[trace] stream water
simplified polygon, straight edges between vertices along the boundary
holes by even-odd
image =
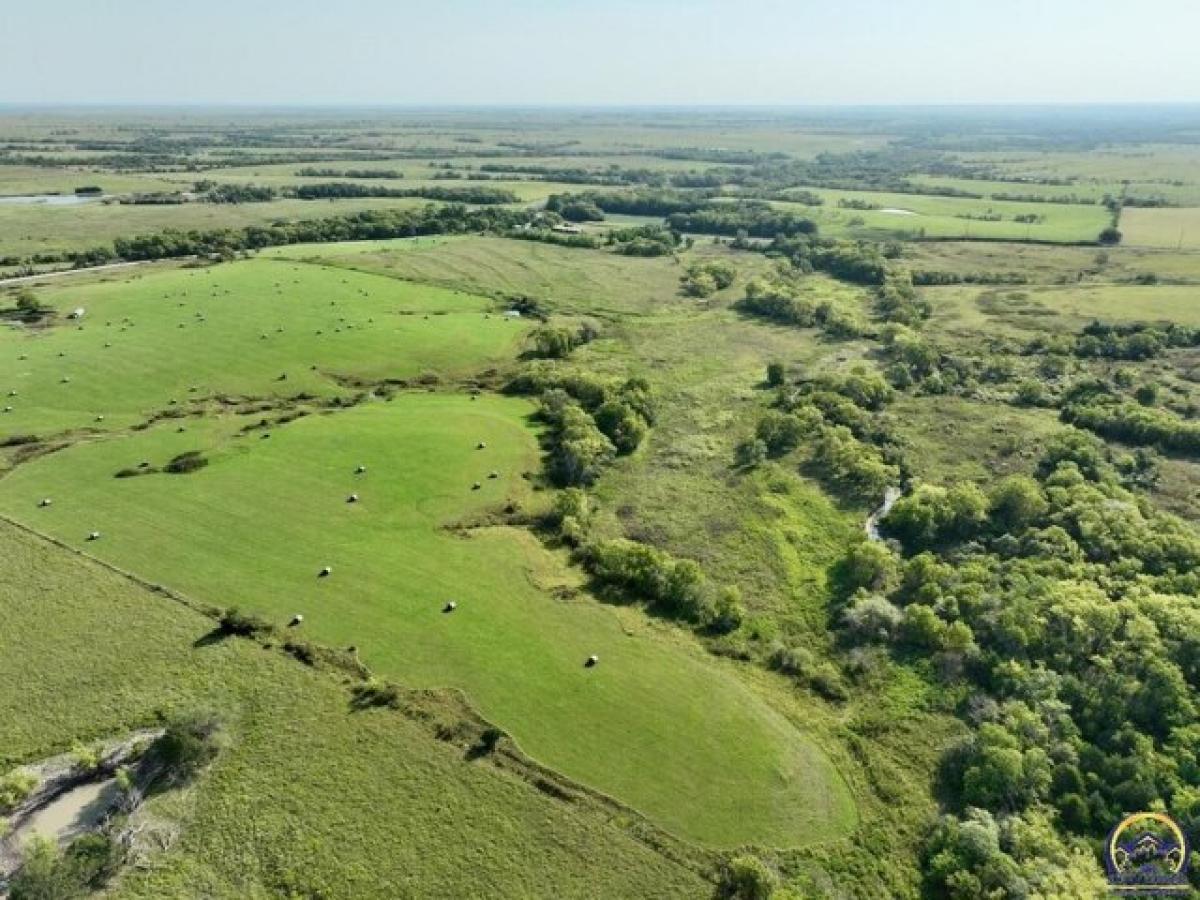
[[[884,539],[879,530],[879,523],[887,514],[901,495],[900,487],[889,487],[885,489],[883,502],[877,509],[870,514],[864,526],[868,539],[874,541],[880,541]]]
[[[119,788],[114,777],[102,781],[85,783],[67,791],[28,818],[9,838],[12,844],[20,846],[36,835],[64,844],[97,827],[119,799]]]

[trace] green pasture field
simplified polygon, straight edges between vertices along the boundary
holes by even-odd
[[[75,428],[111,434],[164,411],[199,412],[219,397],[273,401],[303,393],[319,399],[354,393],[347,380],[413,379],[428,372],[449,380],[513,359],[527,330],[524,324],[499,316],[487,298],[341,270],[262,259],[208,268],[177,268],[146,274],[115,274],[79,285],[69,277],[49,281],[35,292],[41,303],[57,311],[51,327],[0,328],[0,407],[14,407],[0,414],[0,435],[55,433]],[[77,323],[66,318],[77,307],[86,311]]]
[[[575,579],[523,532],[486,528],[463,534],[447,533],[445,526],[481,515],[510,500],[528,501],[522,474],[537,467],[536,445],[521,420],[529,408],[521,401],[403,394],[391,402],[300,420],[269,433],[234,437],[239,421],[206,420],[182,436],[168,425],[131,437],[82,445],[18,467],[0,485],[0,509],[80,547],[91,530],[104,535],[91,549],[102,558],[209,603],[242,605],[284,623],[296,612],[305,615],[304,633],[326,644],[356,645],[367,664],[410,685],[461,687],[484,714],[512,732],[526,752],[562,772],[624,800],[679,834],[707,845],[730,846],[746,842],[785,846],[838,837],[854,822],[852,802],[821,752],[735,680],[706,665],[702,654],[632,613],[607,610],[585,597],[565,603],[548,592]],[[143,458],[159,464],[188,449],[211,453],[212,465],[191,475],[115,479],[112,473]],[[604,662],[593,671],[582,664],[593,652]],[[53,508],[37,509],[41,496],[58,496]],[[451,616],[442,611],[449,599],[460,606]],[[364,478],[352,474],[359,463],[369,466]],[[318,578],[323,565],[333,566],[333,576]]]
[[[912,194],[803,188],[824,197],[825,205],[818,207],[779,201],[775,205],[816,221],[823,232],[833,235],[956,238],[1058,242],[1092,242],[1109,221],[1109,214],[1103,207],[1092,205],[1055,204],[965,199]],[[865,201],[879,208],[867,210],[838,208],[840,199]],[[1014,216],[1030,214],[1042,217],[1040,221],[1028,223],[1014,221]],[[1002,216],[1000,221],[964,218],[992,214]]]
[[[200,202],[166,205],[128,205],[100,202],[71,206],[55,206],[43,204],[0,204],[0,256],[28,257],[38,253],[55,253],[110,246],[114,238],[156,233],[166,229],[184,230],[230,228],[267,224],[279,220],[316,219],[374,209],[421,207],[429,201],[411,198],[377,198],[324,201],[282,200],[262,203],[218,204]]]
[[[535,509],[540,502],[523,476],[541,467],[527,402],[487,395],[403,393],[348,410],[317,412],[282,426],[244,432],[257,418],[204,408],[201,415],[135,432],[118,429],[82,437],[68,449],[20,464],[0,482],[0,508],[78,547],[202,601],[263,611],[282,624],[297,612],[305,616],[304,632],[327,644],[357,646],[367,664],[410,685],[458,687],[537,759],[640,810],[672,831],[699,844],[793,846],[839,838],[855,823],[854,803],[832,763],[794,725],[677,631],[630,609],[605,608],[578,591],[578,575],[524,531],[492,526],[449,532],[447,526],[483,521],[510,500]],[[520,325],[482,314],[478,298],[344,270],[261,260],[159,275],[84,289],[60,302],[137,311],[123,354],[98,349],[108,328],[52,329],[44,335],[7,335],[8,348],[37,347],[25,361],[33,393],[59,386],[57,346],[114,354],[107,367],[80,375],[90,402],[134,409],[168,386],[159,360],[172,359],[175,378],[246,395],[271,392],[275,370],[302,372],[319,349],[311,323],[294,339],[268,331],[290,293],[312,278],[310,315],[336,317],[318,309],[344,277],[356,325],[371,311],[419,311],[422,297],[453,309],[445,315],[402,317],[419,331],[407,343],[390,328],[345,352],[345,373],[367,379],[423,370],[430,362],[480,369],[495,350],[513,354]],[[114,478],[116,471],[147,461],[157,466],[186,451],[203,451],[212,463],[194,474]],[[175,335],[181,312],[176,294],[187,287],[192,302],[211,307],[209,331],[188,351]],[[121,359],[151,352],[151,361],[127,375]],[[225,284],[235,287],[228,320],[219,315]],[[305,388],[305,377],[288,377],[287,393]],[[592,652],[604,661],[593,671],[582,666]],[[452,616],[441,611],[452,598],[460,607]],[[335,569],[330,579],[316,577],[324,564]],[[62,420],[80,415],[73,399]],[[480,336],[483,352],[471,349],[471,335]],[[37,508],[42,497],[56,498],[52,507]]]
[[[390,710],[355,712],[340,678],[240,639],[211,641],[212,620],[78,555],[0,522],[0,554],[6,571],[0,587],[5,626],[0,631],[0,771],[153,724],[161,714],[213,711],[224,723],[228,746],[193,788],[152,798],[146,809],[153,819],[179,823],[182,835],[170,850],[156,855],[150,868],[127,870],[105,895],[119,898],[320,896],[328,898],[598,896],[697,897],[712,889],[693,870],[655,851],[621,823],[579,804],[559,801],[483,761],[469,762],[457,745],[436,739],[430,729]]]

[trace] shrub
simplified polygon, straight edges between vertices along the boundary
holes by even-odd
[[[175,719],[169,722],[163,734],[150,745],[144,758],[150,764],[159,767],[161,778],[168,782],[187,782],[218,755],[221,725],[217,717],[206,714],[196,714]]]
[[[30,773],[22,770],[14,770],[0,778],[0,813],[10,811],[26,799],[38,784],[38,779]]]
[[[903,613],[884,596],[859,591],[852,603],[843,614],[843,623],[849,632],[859,639],[871,641],[888,641],[897,635],[903,619]]]
[[[743,855],[732,858],[722,869],[719,888],[721,897],[731,900],[769,900],[780,887],[780,877],[756,856]]]
[[[39,837],[30,842],[25,851],[21,867],[8,886],[8,900],[73,900],[84,897],[87,892],[85,884],[51,840]]]
[[[911,494],[898,500],[882,523],[886,529],[908,547],[917,549],[957,539],[964,539],[978,532],[985,525],[988,506],[988,498],[973,484],[965,483],[948,490],[934,485],[921,485]]]
[[[189,451],[172,458],[164,467],[164,471],[173,474],[185,474],[194,472],[205,467],[209,464],[209,460],[198,451]]]
[[[560,326],[552,326],[546,325],[535,330],[531,336],[537,355],[544,358],[552,358],[556,359],[565,358],[575,346],[575,335],[567,328]]]
[[[724,633],[737,629],[745,617],[745,609],[741,600],[741,594],[736,586],[726,586],[717,591],[712,612],[710,626],[713,630]]]
[[[769,455],[780,456],[796,448],[802,440],[803,432],[801,421],[791,414],[770,410],[760,420],[756,427],[756,437],[766,448]]]
[[[705,271],[695,271],[686,275],[683,280],[683,290],[686,295],[699,298],[705,298],[711,296],[718,289],[715,279]]]
[[[600,406],[593,415],[596,426],[608,437],[619,454],[626,455],[633,452],[639,446],[647,431],[646,422],[631,408],[619,400],[609,400]]]
[[[886,588],[895,578],[898,572],[898,559],[883,543],[867,541],[854,546],[847,555],[845,561],[845,570],[847,581],[852,589],[866,588],[874,590]]]
[[[721,261],[706,262],[691,265],[682,278],[683,290],[686,295],[696,297],[707,297],[719,290],[732,286],[736,276],[736,270],[728,263]]]
[[[266,620],[253,614],[243,613],[238,607],[229,607],[221,616],[219,620],[219,629],[226,634],[247,637],[260,637],[273,631],[273,626]]]
[[[748,439],[739,443],[735,449],[735,464],[744,468],[754,468],[765,462],[769,455],[767,445],[760,439]]]
[[[1046,390],[1042,383],[1034,379],[1025,379],[1018,384],[1015,396],[1019,403],[1026,406],[1040,406],[1046,401]]]
[[[102,760],[101,749],[95,746],[76,744],[71,748],[71,755],[74,767],[78,770],[87,773],[91,773],[98,769]]]
[[[840,425],[823,428],[813,448],[813,460],[821,469],[821,475],[842,489],[864,498],[879,498],[887,487],[896,483],[900,477],[900,468],[886,462],[877,448],[855,439],[850,429]]]
[[[1139,386],[1134,392],[1134,396],[1138,403],[1145,407],[1153,406],[1157,403],[1159,390],[1157,383],[1150,382]]]
[[[768,364],[766,371],[766,381],[769,386],[776,387],[783,385],[786,377],[784,363],[775,361]]]
[[[374,679],[352,686],[354,705],[361,708],[370,707],[381,707],[400,708],[402,695],[399,687],[392,683]]]

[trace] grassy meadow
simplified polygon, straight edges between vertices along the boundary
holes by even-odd
[[[204,270],[185,269],[124,282],[53,289],[92,310],[82,333],[67,324],[29,335],[5,334],[31,414],[7,413],[6,427],[32,432],[83,427],[102,396],[112,417],[67,449],[19,465],[0,484],[0,505],[5,512],[127,570],[216,606],[240,605],[282,622],[303,613],[305,633],[332,646],[356,645],[370,666],[413,686],[458,687],[537,759],[640,810],[665,827],[702,844],[792,846],[846,832],[854,823],[854,806],[840,778],[818,748],[732,678],[706,666],[698,650],[631,610],[605,609],[583,594],[566,603],[556,593],[576,594],[579,578],[523,532],[497,526],[456,533],[446,527],[480,521],[508,502],[537,505],[523,476],[540,465],[526,402],[460,393],[404,393],[337,412],[329,408],[271,428],[256,428],[260,411],[239,415],[202,400],[184,406],[191,415],[132,431],[130,427],[177,392],[186,404],[188,381],[203,384],[200,397],[232,395],[270,401],[284,393],[275,370],[301,369],[285,392],[340,393],[328,376],[377,380],[482,367],[501,353],[514,357],[523,326],[482,312],[479,298],[444,289],[304,264],[260,260]],[[211,464],[192,474],[113,477],[146,461],[156,468],[192,450],[202,452]],[[135,309],[136,336],[124,340],[151,356],[119,351],[121,313]],[[338,295],[361,329],[333,331],[341,310],[324,302]],[[178,329],[181,310],[204,306],[205,325]],[[81,375],[63,385],[57,369],[78,355]],[[58,406],[38,394],[63,397],[80,383],[83,392]],[[582,665],[595,652],[605,661],[594,673]],[[89,354],[106,355],[106,368],[91,365]],[[448,617],[441,609],[452,598],[461,609]],[[713,786],[702,796],[687,789],[698,782]],[[280,303],[295,304],[293,317],[280,315]],[[335,571],[328,580],[316,577],[325,564]],[[111,329],[95,323],[112,314]]]
[[[285,655],[239,639],[209,641],[213,620],[65,549],[0,522],[0,549],[7,573],[0,590],[5,626],[0,633],[0,769],[153,724],[163,715],[200,709],[216,711],[225,721],[229,745],[212,772],[196,787],[150,800],[149,816],[182,825],[182,838],[147,869],[130,872],[107,896],[131,898],[194,896],[237,898],[299,895],[335,897],[592,896],[650,891],[657,897],[696,897],[710,889],[691,867],[671,861],[604,814],[556,799],[488,763],[465,760],[461,748],[436,738],[427,726],[390,711],[354,711],[339,677],[304,667]]]
[[[423,375],[454,381],[509,360],[517,354],[528,328],[501,315],[488,298],[339,270],[263,259],[217,268],[180,268],[153,274],[122,274],[83,283],[76,277],[47,282],[37,293],[39,302],[55,311],[53,326],[0,331],[0,392],[11,411],[0,415],[0,432],[44,435],[72,429],[114,433],[164,413],[172,415],[200,413],[207,407],[259,401],[269,403],[301,396],[320,401],[353,394],[356,383],[369,384],[387,379],[412,381]],[[83,319],[68,320],[71,311],[83,308]]]

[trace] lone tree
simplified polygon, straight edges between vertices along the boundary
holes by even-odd
[[[1099,243],[1106,245],[1114,245],[1119,244],[1122,238],[1122,233],[1114,226],[1110,225],[1101,231],[1098,237]]]

